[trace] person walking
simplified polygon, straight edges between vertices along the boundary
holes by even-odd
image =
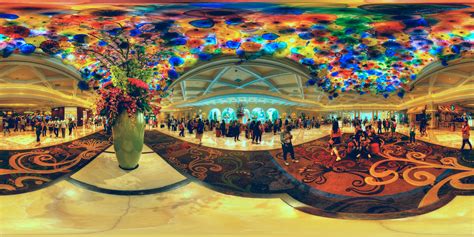
[[[66,136],[66,129],[67,125],[65,120],[62,120],[60,123],[61,132],[62,138],[65,138]]]
[[[391,121],[390,125],[391,131],[391,136],[394,136],[396,131],[397,123],[395,118],[394,117]]]
[[[184,120],[182,120],[179,124],[179,129],[180,131],[179,136],[184,137],[185,137],[185,134],[184,130],[185,132],[185,127]]]
[[[196,137],[199,141],[199,145],[203,144],[202,143],[202,139],[204,131],[204,124],[200,118],[197,124],[196,133]]]
[[[261,140],[262,132],[262,127],[263,127],[261,123],[261,121],[258,121],[254,127],[253,130],[255,141],[256,144],[260,144]]]
[[[69,136],[72,136],[72,132],[75,126],[74,122],[70,117],[68,121],[68,126]]]
[[[341,158],[337,149],[335,145],[337,145],[341,143],[341,141],[342,133],[337,120],[334,120],[332,124],[332,128],[331,131],[329,144],[331,151],[331,155],[332,155],[336,154],[336,161],[340,161],[341,159]]]
[[[416,132],[416,128],[414,123],[413,121],[410,125],[409,132],[410,139],[410,143],[414,144],[415,142],[416,144],[416,137],[415,139]]]
[[[42,136],[45,137],[47,133],[47,124],[45,120],[44,119],[41,123],[42,129]]]
[[[470,148],[471,151],[472,149],[472,143],[471,145],[469,138],[470,140],[470,127],[467,120],[465,120],[461,130],[462,134],[462,142],[461,151],[463,151],[466,144],[468,144]]]
[[[7,132],[9,136],[10,134],[10,132],[8,119],[9,118],[5,119],[4,118],[3,127],[4,136],[8,135],[7,134]]]
[[[50,119],[47,124],[48,129],[49,133],[49,137],[51,138],[53,133],[54,127],[54,125],[52,119]]]
[[[291,126],[287,126],[284,132],[280,133],[280,139],[282,146],[284,163],[287,167],[289,164],[287,161],[287,156],[289,152],[290,155],[293,163],[297,163],[300,161],[297,159],[295,159],[295,155],[294,150],[292,143],[292,139],[293,137],[291,133]]]
[[[220,125],[221,136],[224,137],[226,136],[226,125],[224,120],[223,119]]]
[[[60,123],[59,120],[56,120],[54,123],[54,133],[56,138],[58,138],[59,134]]]
[[[41,145],[41,136],[43,127],[41,123],[38,120],[35,125],[36,139],[37,143],[36,147],[37,146]]]
[[[235,122],[234,127],[234,133],[233,131],[234,138],[235,143],[236,141],[240,141],[239,136],[240,138],[240,124],[237,122]]]
[[[377,125],[377,132],[378,134],[382,134],[382,121],[379,119],[378,118]]]

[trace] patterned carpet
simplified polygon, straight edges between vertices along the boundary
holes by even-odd
[[[195,145],[156,131],[146,131],[145,144],[162,157],[178,171],[192,180],[214,190],[228,194],[250,197],[280,198],[298,210],[318,215],[341,218],[374,219],[398,218],[426,213],[445,205],[457,195],[474,195],[474,168],[462,164],[474,161],[472,152],[462,153],[458,150],[420,141],[415,144],[409,144],[406,136],[397,133],[394,137],[384,136],[385,144],[380,154],[369,158],[357,158],[345,153],[346,146],[340,144],[338,149],[343,159],[336,162],[327,145],[327,137],[295,146],[296,157],[301,161],[286,167],[283,163],[281,149],[266,151],[234,151],[218,149]],[[18,194],[43,188],[70,175],[83,167],[111,145],[110,137],[102,133],[96,133],[80,139],[55,146],[19,151],[0,151],[0,195]],[[345,134],[342,140],[347,140],[349,135]]]
[[[302,161],[288,166],[283,165],[281,150],[247,152],[223,150],[195,145],[155,131],[146,132],[145,143],[181,173],[212,189],[229,194],[253,197],[278,196],[296,208],[309,213],[331,217],[376,219],[395,218],[422,214],[440,207],[444,205],[457,195],[474,195],[474,169],[459,164],[457,160],[462,154],[457,150],[423,142],[409,145],[407,136],[398,134],[393,137],[383,136],[386,143],[380,155],[370,158],[357,159],[346,157],[337,163],[327,147],[327,137],[303,144],[295,147],[296,156]],[[340,153],[343,157],[345,146],[339,146]],[[343,140],[347,139],[349,135],[344,135]]]
[[[43,188],[70,175],[84,166],[110,146],[109,136],[99,132],[73,141],[54,146],[41,148],[16,151],[6,151],[0,150],[0,195],[18,194],[20,193],[29,192]]]

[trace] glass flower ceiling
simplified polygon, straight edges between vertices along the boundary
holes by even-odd
[[[165,92],[171,83],[189,68],[199,61],[207,61],[221,55],[232,55],[241,58],[242,62],[263,56],[291,59],[307,67],[312,74],[306,86],[317,86],[328,93],[330,99],[337,97],[340,93],[349,92],[379,94],[386,97],[393,94],[403,97],[410,81],[416,80],[416,75],[425,66],[435,61],[447,65],[451,60],[461,57],[472,56],[474,39],[474,10],[470,4],[372,4],[349,7],[341,4],[322,6],[312,4],[236,3],[191,3],[186,4],[129,5],[43,6],[8,5],[0,6],[0,51],[3,58],[15,53],[27,55],[38,53],[57,57],[81,71],[85,81],[97,80],[103,83],[110,80],[110,74],[94,54],[89,53],[84,47],[100,52],[108,44],[99,37],[105,33],[113,37],[120,25],[129,39],[130,45],[144,45],[143,49],[150,55],[155,55],[148,65],[155,69],[155,77],[150,86],[160,92]]]

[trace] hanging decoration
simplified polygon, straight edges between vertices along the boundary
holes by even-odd
[[[401,97],[409,90],[408,85],[425,66],[436,61],[448,66],[452,59],[473,56],[474,26],[472,4],[372,4],[349,7],[343,4],[323,6],[315,4],[236,3],[198,3],[176,4],[122,5],[38,6],[7,4],[0,6],[0,56],[7,57],[15,53],[29,55],[40,53],[59,58],[81,71],[85,81],[95,81],[89,85],[93,88],[112,80],[111,72],[112,66],[125,65],[126,75],[133,75],[130,66],[137,63],[152,69],[152,79],[146,82],[162,97],[169,95],[168,88],[180,75],[199,61],[207,61],[222,55],[233,55],[240,58],[242,63],[263,56],[291,59],[307,67],[311,73],[311,78],[306,82],[306,86],[318,86],[333,99],[346,92],[354,92],[362,94],[376,94],[385,97],[395,94]],[[126,51],[131,55],[146,54],[145,61],[134,61],[124,64],[120,51]],[[121,36],[127,35],[127,41],[115,40]]]

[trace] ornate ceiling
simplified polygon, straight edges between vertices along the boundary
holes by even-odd
[[[15,53],[27,55],[38,53],[59,58],[83,72],[83,80],[96,80],[104,82],[110,79],[95,56],[77,48],[81,47],[100,52],[106,46],[98,35],[107,34],[113,37],[120,25],[130,39],[130,44],[143,46],[146,51],[156,56],[150,66],[156,69],[155,80],[151,86],[158,91],[166,91],[177,80],[198,62],[211,61],[216,57],[227,55],[240,59],[242,63],[240,70],[256,71],[244,65],[260,57],[286,58],[298,63],[309,71],[309,78],[303,79],[302,84],[327,92],[327,99],[332,100],[347,93],[358,94],[377,94],[384,97],[395,94],[402,98],[425,66],[438,61],[445,66],[457,58],[472,56],[474,35],[473,8],[468,4],[365,4],[350,0],[350,4],[332,3],[267,3],[245,2],[230,3],[144,4],[128,5],[114,4],[87,5],[73,4],[68,5],[6,4],[0,5],[0,48],[3,58]],[[277,94],[279,89],[265,79],[251,85],[267,86]],[[216,83],[204,92],[209,93],[222,83]],[[272,81],[282,80],[273,76]],[[233,67],[223,74],[232,72]],[[284,81],[277,84],[293,83]]]
[[[73,68],[66,67],[59,61],[54,59],[16,55],[5,59],[0,59],[0,108],[20,110],[26,109],[37,110],[48,110],[52,107],[67,106],[73,106],[92,107],[94,98],[92,92],[83,92],[78,89],[77,83],[80,78],[80,74]]]

